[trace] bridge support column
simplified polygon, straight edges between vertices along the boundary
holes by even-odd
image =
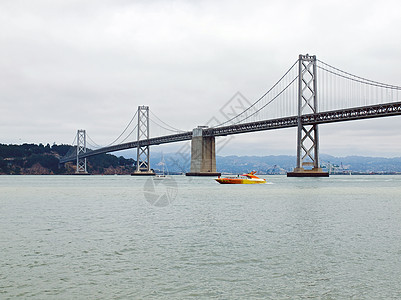
[[[74,174],[88,174],[87,169],[87,163],[86,158],[79,158],[79,154],[86,153],[86,131],[84,130],[78,130],[77,132],[77,136],[76,141],[77,139],[76,154],[76,173]]]
[[[194,129],[191,142],[191,163],[190,172],[185,174],[188,176],[220,176],[221,174],[216,171],[215,143],[215,136],[203,136],[203,129],[206,128],[202,126],[198,126],[199,127]]]
[[[327,172],[323,172],[319,165],[319,142],[318,125],[316,124],[307,126],[303,124],[301,116],[304,114],[313,114],[318,112],[317,87],[316,56],[311,56],[307,55],[299,55],[298,98],[298,125],[297,148],[297,166],[293,172],[286,173],[288,177],[326,177],[330,176]],[[309,169],[305,169],[304,167],[309,167]]]
[[[130,175],[144,175],[148,175],[152,176],[155,175],[154,171],[150,169],[149,156],[150,155],[149,150],[149,145],[145,143],[140,144],[140,140],[149,140],[149,106],[138,106],[138,110],[137,115],[138,115],[137,136],[138,145],[137,149],[137,153],[136,170]]]

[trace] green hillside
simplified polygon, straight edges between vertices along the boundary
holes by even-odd
[[[45,147],[42,143],[38,145],[34,144],[10,145],[0,144],[0,174],[19,175],[39,175],[62,174],[71,174],[75,173],[75,163],[71,162],[64,165],[59,165],[59,158],[64,156],[71,148],[71,145],[59,145],[53,144],[51,147],[48,143]],[[122,156],[118,157],[110,154],[101,154],[87,159],[88,172],[91,174],[131,174],[134,170],[135,161],[132,159],[126,159]]]

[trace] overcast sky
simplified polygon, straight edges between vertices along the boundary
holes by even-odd
[[[0,0],[0,113],[1,143],[72,143],[77,129],[86,129],[91,138],[100,144],[107,144],[119,135],[140,105],[148,105],[157,116],[177,128],[189,130],[210,120],[238,91],[252,102],[269,89],[295,61],[299,54],[313,54],[323,61],[357,75],[389,84],[401,85],[401,3],[397,1],[295,1],[289,0],[269,1],[144,1],[112,0],[108,1],[62,0],[34,1]],[[320,126],[320,153],[342,156],[348,155],[401,156],[401,116],[382,119],[350,122]],[[296,154],[296,128],[235,136],[218,154],[259,155]],[[153,147],[155,151],[169,152],[178,150],[182,144]]]

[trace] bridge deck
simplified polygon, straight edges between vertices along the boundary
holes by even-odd
[[[401,115],[401,102],[396,102],[392,103],[382,104],[330,111],[313,114],[309,114],[301,116],[301,122],[305,125],[309,125],[348,121],[391,116]],[[298,116],[291,116],[282,118],[246,123],[214,128],[209,128],[204,130],[204,136],[222,136],[252,132],[294,127],[298,126]],[[151,139],[132,142],[102,148],[82,154],[78,157],[83,158],[105,153],[129,149],[144,145],[156,145],[183,141],[192,139],[192,131],[182,133],[152,138]],[[63,163],[76,160],[77,156],[70,156],[60,159],[60,163]]]

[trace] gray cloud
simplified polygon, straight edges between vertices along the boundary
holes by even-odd
[[[315,54],[321,59],[357,75],[392,84],[400,83],[401,74],[400,43],[400,4],[396,1],[386,1],[386,5],[373,1],[247,1],[198,1],[7,1],[0,2],[0,87],[2,143],[41,142],[71,143],[77,129],[84,128],[100,144],[110,142],[120,133],[135,112],[138,105],[147,105],[162,119],[173,126],[189,130],[208,121],[239,90],[252,101],[267,91],[297,58],[300,53]],[[401,119],[393,118],[385,121],[368,121],[321,126],[321,151],[343,155],[355,153],[393,156],[401,152],[401,144],[398,131]],[[281,130],[276,132],[241,135],[223,149],[221,154],[295,154],[295,131]],[[356,137],[366,136],[365,142],[354,142]]]

